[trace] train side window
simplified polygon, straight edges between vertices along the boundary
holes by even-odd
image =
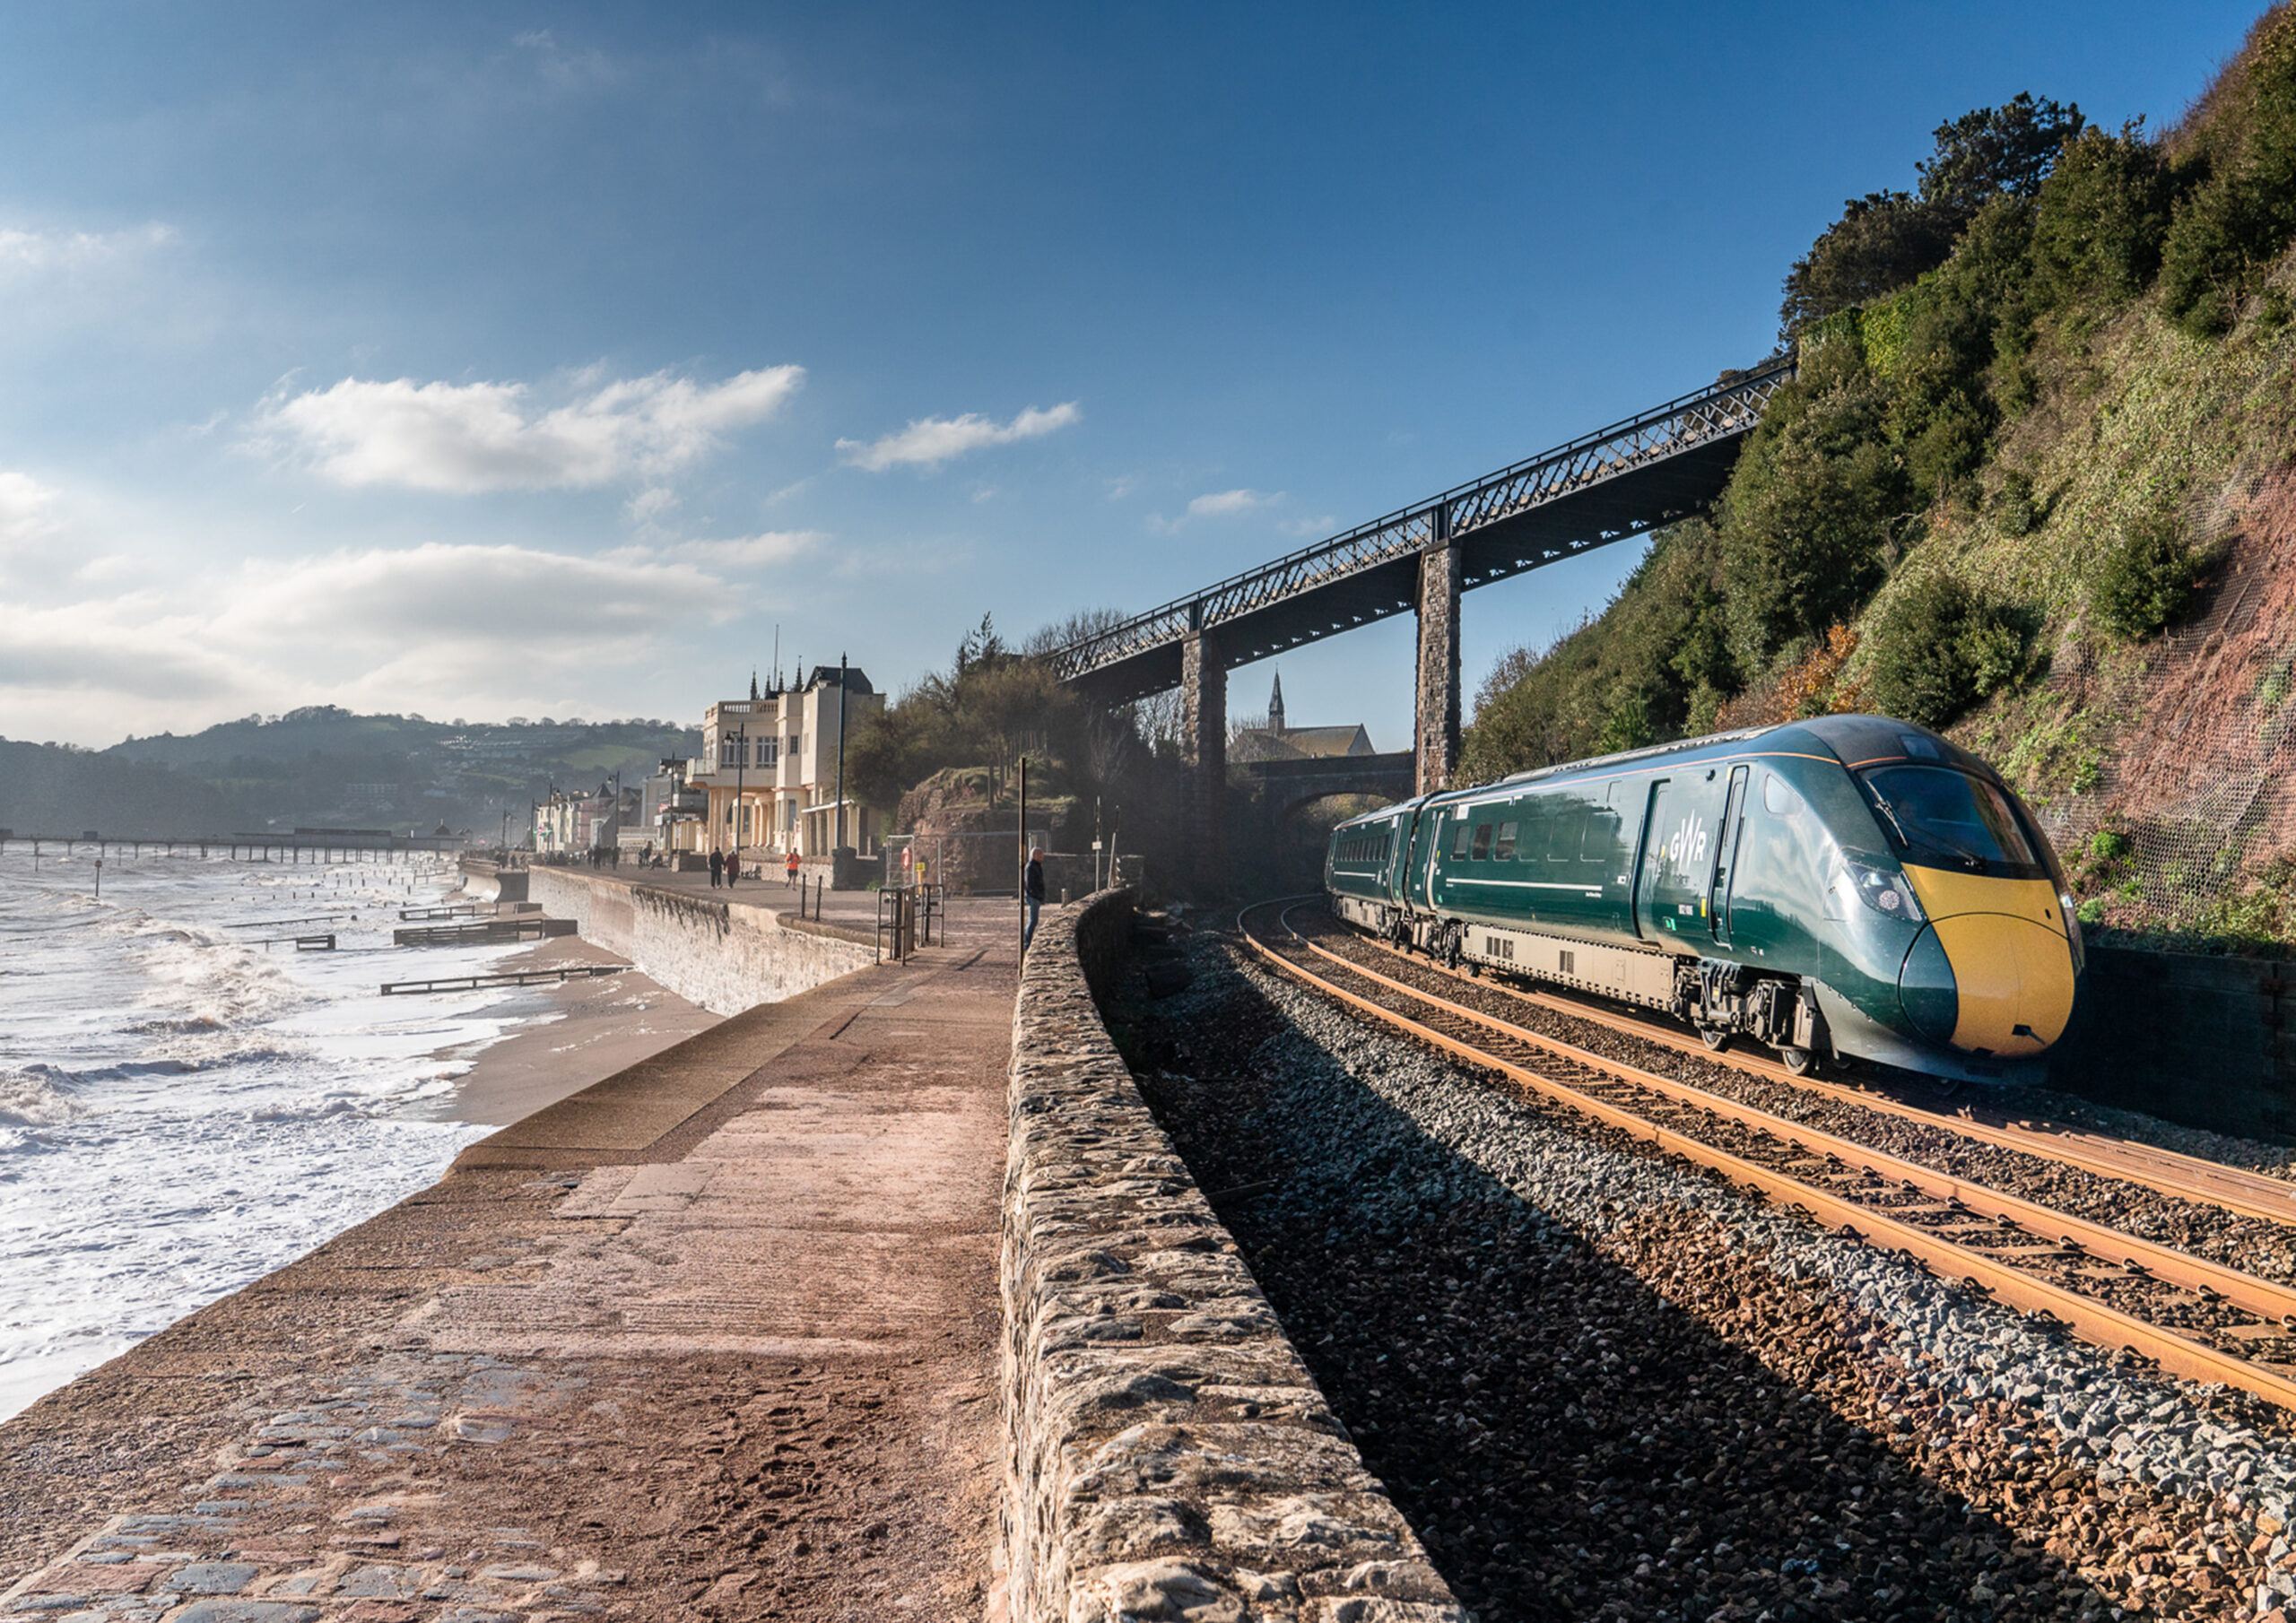
[[[1765,811],[1774,816],[1788,819],[1798,817],[1805,804],[1796,792],[1777,772],[1766,770],[1763,777],[1762,799]]]
[[[1452,843],[1451,856],[1456,860],[1466,859],[1475,826],[1462,820],[1456,827]]]
[[[1515,855],[1519,825],[1513,820],[1499,824],[1493,857],[1497,860],[1510,860]]]
[[[1580,846],[1580,861],[1591,863],[1607,863],[1617,846],[1621,820],[1617,811],[1606,806],[1592,809],[1587,816],[1585,829]]]
[[[1559,812],[1554,819],[1545,854],[1550,863],[1566,863],[1574,860],[1580,847],[1586,819],[1585,810],[1575,808]]]
[[[1474,830],[1471,860],[1483,861],[1489,855],[1494,826],[1487,822],[1478,822],[1473,825]]]

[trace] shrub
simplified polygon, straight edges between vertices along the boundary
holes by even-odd
[[[2142,292],[2157,272],[2171,213],[2174,187],[2159,149],[2133,123],[2116,136],[2091,128],[2068,144],[2039,195],[2033,235],[2033,259],[2038,280],[2049,302],[2060,306],[2095,301],[2122,302]]]
[[[2031,534],[2041,521],[2042,514],[2030,477],[2020,472],[2012,471],[2004,474],[1992,504],[1993,513],[2003,533],[2014,537]]]
[[[2133,847],[2126,834],[2111,829],[2101,829],[2093,835],[2089,844],[2089,854],[2100,863],[2118,862],[2126,857]]]
[[[2161,278],[2164,307],[2196,336],[2228,329],[2265,269],[2296,237],[2296,14],[2283,7],[2260,19],[2235,65],[2212,95],[2212,114],[2190,167],[2198,183],[2176,213],[2164,244]]]
[[[2107,553],[2092,588],[2092,602],[2104,628],[2133,640],[2156,635],[2174,622],[2189,606],[2201,584],[2207,560],[2172,518],[2159,516],[2135,523]]]
[[[2026,638],[2018,615],[1982,598],[1957,577],[1939,570],[1909,583],[1881,611],[1871,632],[1870,694],[1880,712],[1929,726],[1943,726],[1975,701],[2013,681],[2022,665]]]
[[[1733,652],[1739,670],[1751,674],[1767,668],[1782,648],[1814,640],[1836,621],[1851,619],[1883,577],[1882,552],[1892,521],[1911,511],[1911,490],[1901,462],[1884,436],[1888,393],[1849,347],[1830,345],[1805,361],[1801,378],[1774,395],[1733,477],[1719,529],[1724,544],[1721,572]]]

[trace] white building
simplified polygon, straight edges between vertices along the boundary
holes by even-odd
[[[685,789],[707,795],[704,818],[669,825],[676,850],[739,849],[751,860],[766,854],[778,860],[794,848],[801,857],[826,857],[839,839],[839,757],[840,725],[848,742],[865,721],[882,711],[884,702],[860,669],[816,665],[802,687],[766,692],[710,705],[705,714],[702,755],[687,767]],[[843,803],[842,842],[866,856],[875,849],[880,834],[872,812],[848,796]]]

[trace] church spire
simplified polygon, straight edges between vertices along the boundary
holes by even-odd
[[[754,667],[750,681],[749,699],[752,701],[759,700],[760,696],[757,674]]]
[[[1285,730],[1284,707],[1281,686],[1280,670],[1275,674],[1268,712],[1267,727],[1272,734],[1280,737]]]

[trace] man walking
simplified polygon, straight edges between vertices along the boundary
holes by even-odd
[[[1045,881],[1041,860],[1044,854],[1040,847],[1031,847],[1025,871],[1023,888],[1026,913],[1022,951],[1026,953],[1038,924],[1039,913],[1045,896]]]
[[[724,875],[728,888],[734,887],[740,874],[740,867],[737,845],[727,854]]]
[[[711,888],[719,888],[725,869],[725,859],[721,849],[712,848],[709,863]]]
[[[793,844],[788,849],[785,860],[786,889],[796,889],[800,867],[800,856]]]

